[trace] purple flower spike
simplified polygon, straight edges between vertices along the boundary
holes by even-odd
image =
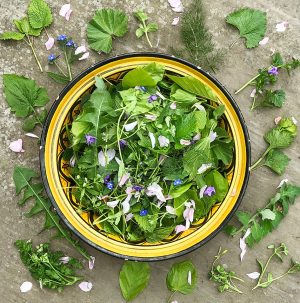
[[[279,71],[278,73],[278,68],[274,66],[273,66],[268,70],[268,74],[273,75],[278,75]]]
[[[139,216],[146,216],[148,214],[148,210],[144,209],[142,210],[141,210],[139,214],[141,215]]]
[[[158,99],[157,95],[153,94],[155,95],[151,95],[148,99],[148,102],[151,103],[154,101],[156,101]]]
[[[133,188],[134,190],[140,192],[138,191],[142,191],[144,187],[139,185],[134,185]]]
[[[105,176],[104,179],[104,184],[107,184],[110,180],[110,175],[109,174]]]
[[[93,135],[86,134],[85,136],[87,145],[91,145],[96,143],[96,137],[92,136]]]
[[[125,140],[121,139],[119,142],[120,148],[123,149],[127,146],[127,142]]]
[[[212,186],[208,186],[205,190],[203,194],[205,196],[209,196],[209,197],[213,196],[216,192],[214,187]]]

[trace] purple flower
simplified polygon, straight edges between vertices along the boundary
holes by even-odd
[[[71,40],[69,40],[66,44],[67,47],[71,47],[74,46],[74,42]]]
[[[60,35],[57,37],[57,41],[63,41],[67,40],[67,36],[63,34],[64,35]]]
[[[135,191],[139,191],[143,190],[144,187],[140,185],[134,185],[133,188]]]
[[[106,187],[111,190],[114,188],[114,183],[112,181],[108,181],[110,182],[107,182]]]
[[[141,210],[139,214],[141,215],[139,216],[146,216],[148,214],[148,210],[144,209],[142,210]]]
[[[127,142],[125,140],[121,139],[119,142],[120,148],[123,149],[127,146]]]
[[[51,54],[48,56],[48,60],[50,63],[54,62],[57,57],[53,54]]]
[[[183,181],[179,179],[175,179],[177,180],[174,180],[173,185],[176,186],[180,185],[184,182]]]
[[[210,186],[206,187],[206,188],[203,194],[205,195],[203,196],[209,196],[209,197],[213,196],[216,192],[214,187],[213,186]]]
[[[152,102],[157,100],[158,99],[157,95],[153,94],[155,95],[150,95],[150,97],[148,99],[148,103],[152,103]]]
[[[109,174],[105,176],[104,179],[104,184],[107,184],[108,183],[110,179],[110,175]]]
[[[278,75],[278,68],[276,66],[272,66],[268,71],[268,74],[273,75]]]
[[[86,140],[86,144],[89,145],[95,144],[96,142],[96,137],[92,136],[93,135],[86,134],[85,136]]]

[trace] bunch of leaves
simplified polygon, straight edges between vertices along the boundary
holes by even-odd
[[[246,7],[246,8],[239,9],[229,14],[226,18],[226,22],[234,26],[239,30],[240,36],[246,39],[246,48],[252,48],[257,47],[264,36],[266,31],[267,21],[266,17],[266,13],[259,10],[257,10]]]
[[[209,30],[205,22],[206,13],[203,8],[201,0],[196,0],[191,4],[190,8],[185,11],[182,18],[182,24],[180,30],[180,37],[184,47],[180,48],[173,47],[169,50],[176,56],[181,57],[207,70],[211,70],[214,72],[220,68],[218,67],[222,64],[224,55],[222,50],[216,50],[215,45],[212,39],[212,35]]]
[[[15,245],[19,251],[21,260],[27,268],[35,280],[39,282],[40,287],[54,289],[60,292],[66,287],[74,284],[82,279],[81,277],[75,275],[75,270],[83,268],[79,260],[71,257],[66,264],[60,260],[66,255],[61,251],[51,251],[48,243],[39,244],[36,248],[33,248],[31,240],[26,241],[24,240],[16,240]]]
[[[198,278],[197,272],[195,267],[191,260],[187,260],[173,264],[167,275],[166,279],[166,283],[168,288],[171,292],[171,294],[167,302],[171,302],[174,294],[178,292],[185,295],[192,293],[196,286]]]
[[[286,96],[285,91],[281,89],[272,90],[267,87],[270,85],[274,85],[278,80],[278,75],[271,72],[274,67],[278,74],[282,69],[287,71],[290,76],[290,72],[300,66],[300,60],[293,58],[285,63],[280,53],[278,51],[272,55],[272,59],[270,67],[259,69],[258,74],[245,83],[242,87],[234,93],[237,94],[250,85],[255,87],[251,109],[252,110],[256,108],[263,107],[274,107],[281,108],[285,102]]]
[[[128,18],[124,12],[120,10],[108,9],[101,9],[97,10],[92,20],[88,23],[87,30],[87,35],[88,41],[90,48],[98,52],[110,53],[112,49],[112,44],[113,38],[118,37],[123,37],[127,33],[128,29]]]
[[[243,235],[249,228],[250,234],[246,239],[246,243],[251,247],[256,243],[257,243],[275,229],[286,216],[288,212],[290,205],[294,204],[295,200],[300,194],[300,187],[285,183],[284,183],[274,197],[270,199],[269,203],[263,208],[256,211],[252,216],[247,212],[241,211],[237,211],[236,214],[237,218],[242,225],[238,230],[235,226],[229,225],[226,227],[225,231],[232,236],[242,233]]]
[[[38,87],[35,81],[25,77],[13,74],[3,74],[3,80],[4,92],[7,102],[10,107],[12,112],[15,112],[16,117],[26,118],[23,123],[23,129],[26,131],[30,131],[35,128],[36,125],[42,126],[47,114],[47,109],[39,110],[37,108],[45,106],[49,99],[46,89],[42,87]]]
[[[84,257],[89,261],[90,258],[86,251],[80,246],[78,242],[73,239],[68,231],[60,225],[59,219],[56,213],[52,210],[50,200],[44,196],[43,191],[43,184],[40,182],[35,182],[32,180],[38,178],[38,174],[36,172],[29,168],[19,166],[15,166],[13,176],[13,178],[16,190],[16,194],[19,195],[23,190],[23,197],[19,200],[18,204],[23,205],[31,200],[35,202],[33,206],[28,213],[27,212],[25,216],[29,218],[44,212],[45,220],[43,230],[46,230],[54,228],[56,229],[58,238],[64,238]]]
[[[218,291],[222,293],[222,292],[227,291],[233,291],[241,294],[242,292],[237,287],[234,283],[234,280],[241,282],[245,282],[243,280],[236,276],[235,272],[231,271],[229,271],[221,264],[217,264],[223,255],[224,256],[228,251],[226,250],[222,251],[222,249],[220,246],[218,253],[213,262],[211,268],[209,275],[210,279],[218,284]]]
[[[274,244],[268,246],[268,248],[273,250],[273,252],[268,259],[264,265],[261,261],[257,260],[257,262],[260,268],[260,275],[258,281],[256,285],[253,289],[259,288],[265,288],[267,287],[275,281],[281,279],[287,275],[291,274],[300,273],[300,263],[296,262],[291,259],[291,264],[287,271],[284,273],[276,277],[273,276],[272,272],[267,272],[268,266],[269,268],[270,263],[274,257],[280,259],[278,260],[283,261],[283,258],[288,255],[288,249],[284,243],[282,243],[276,247]],[[265,275],[267,275],[265,281],[263,281],[265,277]]]
[[[29,4],[28,11],[26,16],[19,20],[13,20],[15,26],[18,31],[9,31],[5,32],[0,35],[0,40],[14,40],[18,41],[22,40],[30,47],[32,52],[41,72],[43,72],[43,69],[34,48],[34,37],[39,37],[44,29],[52,24],[53,20],[52,14],[50,9],[47,3],[43,0],[32,0]]]
[[[121,291],[124,298],[127,302],[131,301],[139,295],[148,285],[150,277],[150,268],[148,264],[143,262],[125,261],[121,269],[119,277],[119,282]]]
[[[276,127],[275,127],[265,134],[264,139],[270,145],[263,154],[250,168],[250,170],[256,169],[261,166],[267,166],[277,174],[282,175],[285,171],[290,159],[280,149],[288,148],[293,142],[297,134],[297,126],[295,123],[293,118],[282,118]]]
[[[146,22],[148,19],[148,17],[146,13],[142,10],[140,11],[134,12],[134,15],[138,21],[140,21],[139,27],[136,31],[136,36],[139,38],[141,38],[144,34],[146,38],[148,43],[151,48],[153,47],[148,35],[149,32],[154,32],[158,30],[158,24],[153,22],[153,23],[146,24]]]

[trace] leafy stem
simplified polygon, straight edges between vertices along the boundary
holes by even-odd
[[[36,53],[35,48],[34,50],[33,39],[32,42],[30,38],[27,34],[26,36],[27,40],[24,38],[25,43],[30,47],[32,52],[37,64],[38,64],[38,66],[41,72],[43,72],[43,69]]]
[[[248,81],[241,87],[236,91],[235,90],[235,94],[237,94],[243,90],[248,86],[254,83],[254,81],[261,75],[259,74],[258,74],[252,78]]]
[[[250,171],[251,171],[258,167],[261,162],[266,156],[272,148],[273,147],[269,146],[260,158],[252,165],[251,164]]]
[[[71,82],[72,78],[72,74],[71,67],[68,56],[66,48],[65,47],[64,52],[65,60],[68,72],[69,79]]]
[[[152,48],[153,46],[150,40],[148,35],[148,31],[146,29],[145,32],[146,39],[150,47]],[[147,28],[145,21],[144,20],[142,21],[144,28]]]

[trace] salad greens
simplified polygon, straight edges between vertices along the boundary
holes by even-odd
[[[225,129],[220,126],[220,121],[224,112],[224,106],[219,104],[213,91],[194,78],[177,76],[167,73],[163,65],[152,63],[148,65],[138,67],[126,73],[121,81],[116,83],[97,77],[95,89],[81,106],[80,113],[68,127],[70,147],[65,151],[65,159],[70,161],[70,173],[73,180],[72,192],[79,204],[78,211],[94,213],[94,226],[109,234],[115,234],[131,242],[147,241],[155,242],[188,229],[193,223],[206,216],[214,204],[223,200],[227,193],[228,183],[226,176],[226,167],[232,160],[234,148],[232,139]]]

